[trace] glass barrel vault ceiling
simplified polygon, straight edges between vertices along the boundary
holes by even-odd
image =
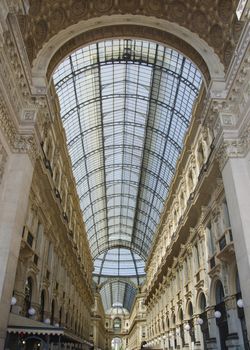
[[[61,117],[66,133],[67,143],[91,250],[95,265],[95,274],[102,276],[112,274],[120,278],[126,274],[122,255],[126,253],[135,269],[139,282],[142,269],[136,269],[136,263],[138,256],[145,262],[153,239],[175,170],[176,163],[182,149],[184,137],[190,123],[192,108],[201,86],[201,75],[195,66],[178,52],[158,44],[146,41],[126,39],[122,40],[109,40],[92,44],[78,50],[63,61],[55,72],[53,77],[61,108]],[[114,257],[114,268],[105,273]],[[131,275],[130,267],[127,267],[127,276]]]

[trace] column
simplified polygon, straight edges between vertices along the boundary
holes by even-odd
[[[14,286],[14,282],[22,235],[22,229],[24,224],[33,172],[33,166],[27,154],[10,154],[5,168],[1,184],[0,203],[0,289],[0,308],[1,312],[0,323],[0,350],[4,349],[4,344],[12,294]]]
[[[242,348],[243,350],[244,346],[244,343],[242,335],[241,324],[239,318],[238,319],[237,306],[235,296],[230,296],[225,299],[225,303],[228,317],[227,319],[229,332],[229,335],[227,340],[226,343],[229,349]]]
[[[190,335],[189,331],[185,329],[185,326],[189,324],[187,323],[189,322],[185,321],[184,326],[184,344],[183,348],[186,349],[190,349],[191,347],[191,342]]]
[[[219,348],[218,343],[219,345],[219,337],[218,328],[216,322],[216,320],[214,314],[215,311],[213,306],[206,308],[208,321],[209,331],[209,339],[206,340],[207,349],[212,350],[218,350]]]
[[[199,350],[203,348],[202,343],[202,334],[201,327],[197,322],[198,318],[199,320],[199,315],[195,315],[193,319],[194,328],[195,340],[194,349],[199,349]]]
[[[228,158],[222,172],[222,174],[225,191],[229,212],[233,236],[238,268],[240,282],[243,301],[244,299],[244,308],[248,333],[248,338],[250,334],[250,277],[249,279],[250,273],[250,169],[249,160],[250,156],[248,153],[248,156],[240,158]]]
[[[181,349],[181,339],[180,328],[178,325],[176,328],[176,336],[177,348],[180,349]]]

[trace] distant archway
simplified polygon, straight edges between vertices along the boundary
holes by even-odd
[[[111,342],[111,346],[112,350],[120,350],[122,347],[122,342],[121,338],[117,337],[113,338]]]

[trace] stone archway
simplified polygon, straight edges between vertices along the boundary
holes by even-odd
[[[38,53],[46,48],[55,52],[53,46],[53,37],[59,42],[67,42],[73,37],[77,36],[80,32],[87,31],[97,28],[103,28],[111,24],[137,24],[154,28],[163,29],[168,32],[177,35],[180,39],[200,45],[200,51],[209,49],[210,53],[203,51],[203,55],[215,52],[220,61],[227,67],[231,59],[235,46],[239,39],[243,25],[237,21],[236,12],[237,0],[200,1],[186,0],[170,1],[130,0],[125,2],[121,0],[117,1],[111,0],[100,1],[96,0],[89,2],[85,0],[68,0],[61,4],[60,0],[53,1],[49,0],[35,0],[30,3],[28,15],[19,15],[19,22],[31,65],[40,54]]]

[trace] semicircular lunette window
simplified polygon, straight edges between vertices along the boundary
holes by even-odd
[[[125,40],[108,40],[92,44],[78,50],[64,60],[55,72],[53,78],[60,103],[62,120],[66,133],[68,150],[71,158],[73,171],[93,258],[112,248],[125,247],[134,251],[146,260],[168,192],[178,158],[182,150],[184,137],[189,126],[194,102],[199,92],[201,84],[201,75],[193,63],[174,50],[148,41],[123,39]]]

